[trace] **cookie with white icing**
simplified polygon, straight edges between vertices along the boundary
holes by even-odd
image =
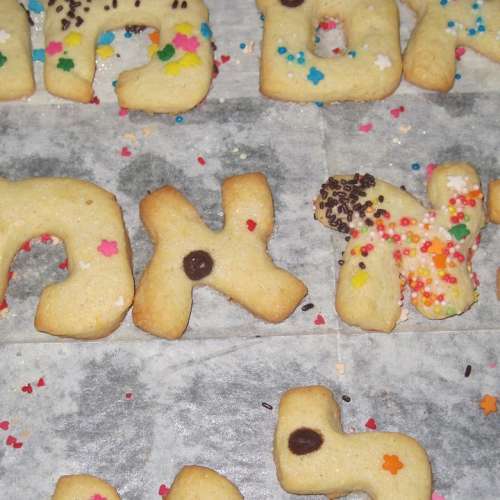
[[[27,13],[17,0],[1,0],[0,5],[0,101],[18,99],[29,96],[35,91],[35,84],[33,75],[30,30]]]
[[[118,78],[116,88],[120,105],[127,108],[162,113],[177,113],[191,109],[204,99],[209,89],[213,72],[212,33],[208,24],[208,12],[203,0],[96,0],[88,1],[44,0],[46,7],[45,31],[46,47],[45,82],[47,90],[56,96],[80,102],[89,102],[93,96],[92,84],[95,71],[96,43],[100,33],[130,25],[143,25],[158,28],[160,40],[159,49],[145,66],[123,72]]]
[[[180,337],[187,328],[192,305],[192,292],[194,287],[206,285],[217,290],[243,306],[255,315],[267,321],[276,323],[285,320],[295,309],[307,292],[305,285],[293,275],[275,266],[267,251],[267,243],[273,231],[274,217],[272,194],[265,176],[261,172],[228,177],[222,185],[222,199],[225,221],[223,230],[216,232],[208,228],[192,204],[179,192],[169,185],[155,191],[141,201],[140,209],[141,217],[155,245],[155,252],[142,277],[134,300],[133,319],[138,327],[157,336],[173,339]]]
[[[264,16],[264,31],[261,51],[260,86],[262,94],[275,99],[300,102],[367,101],[381,99],[391,94],[399,85],[402,69],[399,35],[399,12],[394,0],[257,0],[257,4]],[[333,58],[318,57],[314,52],[315,28],[324,17],[331,17],[342,21],[345,29],[347,50],[344,55]]]
[[[109,334],[119,326],[133,300],[134,286],[131,265],[131,251],[120,207],[112,194],[89,182],[67,178],[35,178],[12,182],[0,178],[0,302],[7,289],[9,268],[19,248],[28,240],[47,234],[56,236],[63,240],[67,254],[69,276],[64,281],[47,286],[42,292],[35,317],[35,326],[38,330],[55,335],[83,339],[96,339]]]
[[[368,330],[388,332],[393,329],[401,314],[402,296],[406,284],[411,289],[411,302],[421,314],[430,319],[440,319],[463,313],[477,300],[476,281],[471,265],[472,255],[477,247],[479,231],[486,221],[479,177],[474,168],[465,163],[451,163],[437,166],[429,179],[427,191],[432,208],[428,209],[406,191],[367,174],[361,175],[332,177],[323,185],[315,202],[315,217],[324,225],[347,235],[349,240],[342,257],[335,302],[337,312],[346,323]]]
[[[406,435],[397,433],[371,432],[346,434],[342,431],[339,408],[331,392],[323,386],[297,387],[286,392],[281,398],[274,442],[274,456],[278,478],[283,488],[290,493],[324,495],[331,499],[342,497],[354,491],[365,491],[372,499],[395,500],[430,500],[432,482],[430,465],[425,451],[418,442]]]
[[[500,2],[496,0],[402,0],[416,13],[417,23],[404,53],[404,78],[414,84],[427,89],[445,92],[451,89],[454,83],[456,71],[455,49],[460,46],[466,46],[494,61],[500,62]]]

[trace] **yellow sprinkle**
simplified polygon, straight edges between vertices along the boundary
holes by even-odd
[[[411,250],[410,248],[410,257],[415,257],[416,255],[416,251],[413,247]]]
[[[193,26],[191,24],[187,23],[183,23],[175,25],[175,31],[182,34],[187,35],[191,35],[193,30]]]
[[[425,277],[429,275],[429,270],[427,268],[421,267],[417,271],[420,276]]]
[[[72,47],[77,46],[81,44],[82,35],[80,33],[74,32],[70,32],[69,34],[65,36],[64,41],[64,45],[67,47]]]
[[[440,314],[441,312],[441,306],[437,305],[435,306],[434,306],[433,310],[435,314]]]
[[[351,283],[354,288],[360,288],[364,286],[368,280],[369,276],[367,271],[361,270],[357,272],[356,272],[352,278]]]
[[[186,68],[201,65],[202,62],[200,58],[197,54],[193,53],[186,53],[180,58],[179,63],[182,67]]]
[[[438,273],[440,277],[443,277],[445,275],[445,271],[444,270],[440,270]]]
[[[100,45],[96,50],[97,55],[102,59],[106,59],[114,55],[114,50],[112,46],[110,45]]]
[[[158,52],[159,48],[158,44],[154,44],[153,42],[148,48],[148,53],[150,58],[151,58]]]
[[[172,76],[176,76],[180,75],[181,67],[178,61],[172,61],[174,62],[167,63],[164,68],[165,73],[168,75]]]
[[[454,214],[456,213],[456,209],[452,206],[449,207],[449,212],[450,214]]]

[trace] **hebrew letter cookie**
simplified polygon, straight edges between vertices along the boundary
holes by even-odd
[[[184,466],[176,477],[171,489],[168,495],[164,496],[164,500],[212,500],[216,499],[225,500],[244,500],[236,486],[224,477],[211,469],[199,466]]]
[[[38,330],[55,335],[87,339],[101,338],[117,328],[132,303],[134,291],[129,244],[120,208],[112,194],[88,182],[66,178],[36,178],[14,182],[0,178],[0,299],[4,296],[7,287],[9,266],[22,244],[28,240],[46,234],[55,235],[64,241],[67,254],[69,275],[65,281],[47,286],[41,296],[36,315],[35,325]]]
[[[500,62],[500,2],[496,0],[402,0],[417,14],[417,23],[404,54],[404,73],[405,79],[416,85],[427,89],[447,92],[453,85],[456,71],[455,50],[457,46],[467,46],[494,61]]]
[[[171,339],[179,338],[187,328],[192,304],[192,290],[195,286],[208,285],[223,293],[246,308],[255,315],[271,322],[281,322],[292,313],[307,292],[305,285],[289,273],[276,267],[267,253],[267,242],[272,233],[274,221],[272,195],[265,176],[259,172],[231,177],[225,180],[222,187],[222,200],[226,224],[221,232],[213,232],[203,222],[195,209],[183,195],[170,186],[163,187],[142,200],[140,210],[142,219],[155,245],[155,252],[143,275],[134,302],[133,316],[135,324],[140,328],[155,335]]]
[[[69,475],[60,477],[56,485],[55,491],[51,500],[120,500],[120,497],[115,489],[105,481],[90,475]]]
[[[27,14],[17,0],[0,0],[0,100],[12,100],[29,96],[35,91],[32,64],[30,29]]]
[[[369,330],[390,332],[400,317],[403,287],[408,284],[411,290],[411,301],[421,314],[431,319],[440,319],[459,314],[468,309],[478,299],[475,290],[477,283],[471,269],[471,259],[478,242],[478,234],[485,221],[480,180],[475,170],[468,164],[444,164],[435,169],[428,183],[428,198],[433,208],[427,210],[410,194],[368,174],[331,178],[323,185],[315,202],[316,208],[315,217],[326,226],[349,235],[350,239],[342,259],[336,294],[336,310],[345,322]]]
[[[281,399],[274,443],[274,456],[279,481],[286,491],[296,494],[325,494],[331,499],[343,496],[353,491],[365,491],[375,500],[431,500],[431,470],[425,450],[413,439],[403,434],[376,432],[353,434],[342,433],[339,408],[330,391],[321,386],[293,388],[285,393]]]
[[[202,0],[113,0],[71,1],[67,4],[62,0],[45,0],[47,5],[45,26],[47,59],[45,65],[45,82],[47,90],[57,96],[81,102],[89,102],[93,96],[92,83],[95,71],[96,42],[100,33],[129,25],[145,25],[157,28],[160,32],[160,46],[158,51],[147,65],[121,74],[118,79],[117,90],[120,105],[128,108],[156,112],[176,113],[190,109],[203,100],[209,89],[213,67],[213,59],[211,41],[211,31],[208,25],[208,12]]]
[[[327,102],[352,100],[361,101],[381,99],[392,93],[399,85],[402,69],[399,33],[399,13],[394,0],[257,0],[257,5],[265,17],[261,61],[260,85],[262,94],[275,99],[302,102],[323,101]],[[324,17],[333,17],[343,22],[348,47],[346,54],[333,59],[319,57],[314,52],[315,28]]]

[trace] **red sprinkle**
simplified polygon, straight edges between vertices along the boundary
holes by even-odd
[[[98,105],[100,104],[100,100],[97,96],[93,96],[93,97],[89,103],[89,104],[93,104]]]
[[[129,392],[130,393],[126,393],[125,396],[125,398],[128,400],[132,399],[133,395],[133,394]]]
[[[31,241],[28,240],[22,244],[21,249],[26,252],[30,252],[31,250]]]
[[[202,156],[198,156],[197,159],[198,163],[203,166],[206,165],[206,161]]]
[[[375,420],[376,419],[371,418],[365,423],[365,427],[369,428],[367,429],[376,430],[377,428],[377,424]]]
[[[250,232],[253,232],[255,229],[257,225],[257,224],[254,220],[250,219],[249,218],[246,222],[247,228]]]
[[[315,319],[314,322],[316,325],[321,326],[319,325],[324,325],[326,322],[324,318],[321,314],[318,314]]]
[[[161,484],[159,488],[158,494],[161,496],[167,496],[170,492],[170,488],[165,485],[166,484]]]
[[[1,303],[0,301],[0,311],[4,310],[8,308],[8,304],[5,298]]]
[[[228,55],[221,55],[221,60],[222,64],[224,64],[230,61],[231,57]]]
[[[9,425],[10,425],[8,421],[4,421],[0,422],[0,429],[7,431],[9,429]]]
[[[366,133],[368,133],[373,130],[373,125],[370,121],[369,123],[359,125],[358,127],[358,131]]]
[[[58,264],[58,268],[62,270],[64,270],[68,269],[68,259],[65,259],[65,260]]]
[[[458,61],[460,61],[462,56],[465,54],[466,50],[464,47],[457,47],[455,51],[455,59]]]
[[[21,388],[22,392],[24,392],[30,394],[33,392],[33,388],[32,388],[31,384],[27,384]]]
[[[120,152],[121,156],[125,157],[129,157],[133,154],[132,153],[127,147],[123,147]]]
[[[119,116],[122,117],[127,116],[128,112],[128,109],[123,107],[121,107],[119,111]]]
[[[45,381],[43,377],[40,377],[36,385],[40,388],[41,387],[45,387]]]
[[[8,274],[8,281],[11,281],[14,276],[14,272],[13,271],[9,271]]]

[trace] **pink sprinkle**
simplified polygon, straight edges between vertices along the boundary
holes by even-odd
[[[497,363],[493,362],[495,363],[490,363],[488,366],[488,367],[493,369],[497,367]]]
[[[68,259],[65,259],[64,261],[58,264],[58,268],[62,270],[64,270],[68,269]]]
[[[202,166],[204,166],[206,164],[206,160],[201,156],[198,156],[197,159],[198,163]]]
[[[57,54],[63,51],[63,44],[60,42],[50,41],[46,48],[46,53],[50,56],[56,55]]]
[[[51,235],[47,234],[43,234],[42,236],[41,234],[41,242],[45,244],[53,243],[51,242],[53,241]]]
[[[177,33],[174,38],[172,42],[176,48],[181,49],[187,52],[196,52],[196,51],[200,44],[196,36],[190,37],[181,33]]]
[[[3,421],[1,422],[0,423],[0,429],[7,431],[8,430],[10,425],[8,421]]]
[[[128,109],[123,107],[121,107],[119,111],[119,116],[122,117],[127,116],[128,112]]]
[[[401,107],[395,108],[390,110],[391,115],[395,118],[399,118],[400,114],[405,111],[405,110],[404,106],[399,106]]]
[[[128,148],[129,147],[123,147],[120,152],[121,156],[125,157],[129,157],[133,154],[132,153]]]
[[[92,496],[90,500],[107,500],[106,497],[104,497],[99,494],[96,494]]]
[[[366,133],[368,133],[373,130],[373,125],[370,121],[369,123],[359,125],[358,127],[358,131]]]
[[[331,20],[323,22],[320,23],[320,28],[325,31],[329,31],[333,29],[336,29],[337,25],[335,21]]]
[[[106,257],[110,257],[114,255],[118,254],[118,245],[116,241],[110,241],[103,239],[97,249],[100,253]]]
[[[440,495],[435,491],[432,494],[431,500],[445,500],[445,497]]]
[[[462,56],[466,53],[466,49],[463,47],[457,47],[455,51],[455,59],[458,61],[460,61]]]
[[[315,319],[314,322],[314,324],[319,325],[317,326],[324,325],[326,323],[325,318],[320,314],[318,314]]]
[[[170,488],[165,485],[166,484],[161,484],[159,488],[158,494],[161,496],[167,496],[170,492]]]
[[[428,177],[430,177],[437,166],[437,164],[431,163],[429,163],[426,168],[427,176]]]

